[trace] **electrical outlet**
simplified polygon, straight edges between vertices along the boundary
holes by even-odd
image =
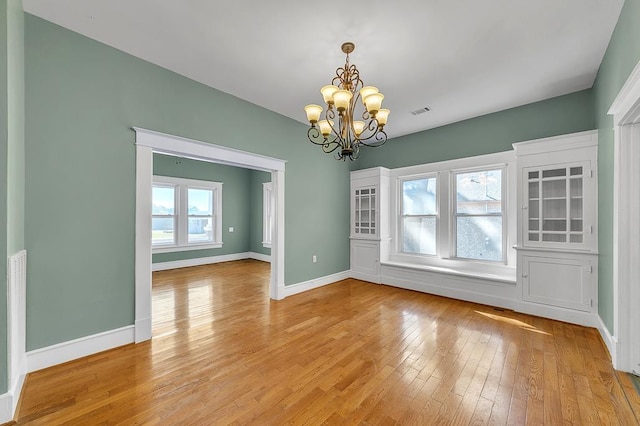
[[[317,262],[317,257],[318,256],[314,255],[312,257],[312,262],[315,263]]]
[[[229,227],[229,232],[232,233],[234,232],[234,227]]]

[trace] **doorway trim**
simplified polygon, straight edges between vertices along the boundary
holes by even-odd
[[[637,215],[640,210],[640,137],[640,62],[639,62],[616,97],[608,113],[613,116],[614,126],[614,236],[613,245],[614,322],[612,359],[615,369],[640,374],[640,299],[640,287],[637,280],[640,275],[640,222]]]
[[[284,278],[284,203],[285,165],[286,161],[230,148],[141,128],[134,127],[136,134],[136,203],[135,226],[135,343],[151,339],[152,333],[151,289],[152,274],[151,270],[152,260],[151,234],[153,162],[153,153],[158,153],[183,157],[203,161],[270,172],[272,181],[275,212],[275,217],[271,251],[271,274],[269,295],[272,299],[279,300],[285,297]]]

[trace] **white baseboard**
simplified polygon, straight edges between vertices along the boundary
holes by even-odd
[[[13,420],[14,414],[12,408],[13,404],[14,396],[10,391],[0,395],[0,422],[5,423]]]
[[[26,376],[26,373],[21,373],[18,379],[12,388],[7,392],[1,395],[0,396],[0,423],[5,423],[14,419],[16,409],[19,401]]]
[[[204,265],[246,259],[254,259],[267,262],[270,262],[271,256],[252,252],[243,252],[241,253],[237,253],[224,255],[204,257],[172,261],[152,263],[152,271],[158,271]]]
[[[604,323],[598,314],[597,321],[598,319],[598,325],[597,327],[604,342],[611,358],[614,368],[618,369],[617,362],[616,352],[617,344],[617,339],[611,335],[607,327]]]
[[[135,322],[135,343],[139,343],[148,340],[152,339],[152,320],[150,316],[146,318],[138,319]]]
[[[337,273],[317,278],[307,281],[298,283],[291,285],[285,286],[284,292],[284,296],[286,297],[300,293],[320,287],[326,285],[349,278],[351,275],[350,271],[344,271]]]
[[[484,294],[466,290],[453,288],[448,288],[444,286],[430,284],[425,282],[417,282],[409,280],[403,280],[396,277],[386,277],[382,276],[382,284],[405,289],[416,291],[449,298],[475,303],[508,309],[513,309],[513,301],[512,299],[490,294]]]
[[[269,255],[253,252],[249,252],[249,258],[261,261],[270,263],[271,261],[271,256]]]
[[[527,314],[570,323],[598,329],[599,327],[599,316],[595,313],[584,311],[580,311],[559,307],[524,301],[518,300],[514,307],[515,311]]]
[[[134,342],[135,334],[133,324],[122,328],[111,330],[96,334],[57,344],[47,347],[27,352],[27,372],[31,373],[35,371],[83,357]]]

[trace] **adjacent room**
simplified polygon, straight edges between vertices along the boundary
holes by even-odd
[[[1,424],[632,424],[640,424],[640,220],[640,0],[582,1],[337,2],[312,5],[290,0],[275,3],[72,0],[6,0],[1,5],[0,224],[0,277],[0,417]]]

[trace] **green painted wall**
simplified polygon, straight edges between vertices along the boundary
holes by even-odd
[[[250,220],[251,230],[250,251],[256,253],[267,255],[270,255],[271,251],[269,248],[265,248],[262,244],[263,230],[263,182],[271,182],[271,174],[266,172],[251,170],[251,200]]]
[[[0,147],[0,194],[7,194],[8,140],[8,44],[8,1],[4,0],[0,7],[0,101]],[[8,370],[7,348],[7,301],[6,297],[7,289],[7,265],[5,261],[0,261],[0,393],[6,392],[8,388],[7,374]],[[0,260],[7,259],[7,197],[3,195],[0,198]]]
[[[607,112],[625,82],[640,59],[640,0],[626,0],[617,24],[602,62],[594,85],[595,123],[599,131],[599,147],[598,151],[599,173],[599,208],[598,212],[599,222],[599,314],[610,332],[614,332],[613,289],[613,190],[614,138],[612,117]]]
[[[0,259],[6,259],[25,247],[24,236],[25,137],[24,86],[24,17],[21,0],[8,0],[0,2],[0,101],[0,173],[0,194],[7,194],[0,197]],[[0,268],[0,394],[8,390],[7,374],[8,370],[7,359],[7,278],[6,261],[2,260]]]
[[[305,125],[198,83],[28,14],[26,18],[26,213],[26,243],[29,248],[27,310],[27,349],[31,350],[132,324],[134,317],[135,134],[131,128],[135,126],[213,143],[286,160],[285,203],[285,283],[292,284],[346,270],[349,266],[348,220],[335,220],[349,215],[348,165],[334,160],[306,141]],[[318,263],[311,263],[312,254],[318,254]]]
[[[512,143],[563,134],[594,129],[592,110],[593,104],[591,89],[578,92],[490,114],[429,130],[392,139],[381,147],[361,150],[361,158],[354,163],[354,169],[362,169],[377,166],[395,168],[512,150]]]
[[[223,182],[222,195],[222,222],[223,244],[222,248],[155,254],[153,256],[153,263],[222,255],[248,252],[250,247],[251,231],[250,213],[251,209],[251,170],[247,169],[163,155],[154,154],[153,159],[154,175],[168,176],[218,182]],[[228,231],[229,227],[234,227],[233,234]]]

